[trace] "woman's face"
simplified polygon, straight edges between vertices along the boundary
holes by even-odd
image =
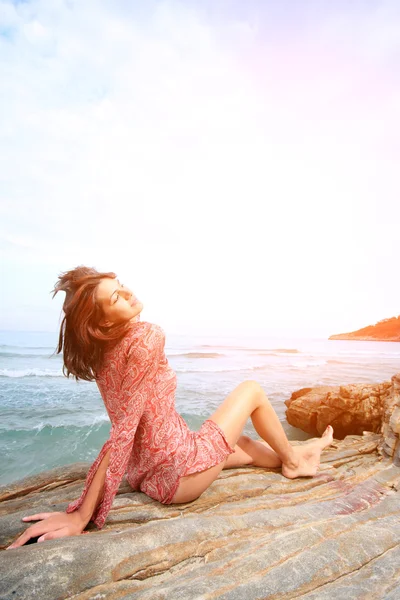
[[[102,278],[96,288],[96,300],[102,308],[104,315],[100,322],[100,325],[109,326],[135,319],[143,309],[143,304],[135,297],[130,289],[118,281],[120,279]]]

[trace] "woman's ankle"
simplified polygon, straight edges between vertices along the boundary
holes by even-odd
[[[287,468],[292,469],[296,469],[299,465],[300,460],[298,455],[293,447],[294,446],[291,446],[291,450],[287,453],[285,457],[281,457],[282,463],[283,466],[284,464]]]

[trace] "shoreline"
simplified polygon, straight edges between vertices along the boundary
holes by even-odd
[[[399,337],[382,338],[370,336],[354,336],[350,334],[334,334],[336,335],[329,336],[328,340],[334,340],[357,341],[362,341],[383,342],[400,342]]]

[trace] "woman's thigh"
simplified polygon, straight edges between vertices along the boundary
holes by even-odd
[[[233,448],[237,444],[246,423],[250,415],[257,406],[259,401],[257,399],[263,391],[260,385],[255,381],[251,380],[247,380],[238,385],[225,399],[218,408],[209,418],[218,424],[223,431],[228,442]]]
[[[182,503],[189,502],[197,498],[212,484],[219,474],[225,468],[233,468],[252,464],[253,458],[243,450],[239,445],[234,445],[235,452],[231,454],[222,462],[208,469],[180,477],[179,485],[171,503]],[[237,444],[242,442],[240,437]]]
[[[250,380],[241,383],[229,394],[218,408],[209,418],[218,424],[223,431],[228,442],[236,452],[220,463],[208,469],[195,473],[180,478],[180,483],[171,503],[180,503],[192,501],[201,495],[215,480],[229,459],[231,467],[251,464],[252,459],[238,444],[243,429],[249,416],[257,405],[256,397],[260,390],[260,386],[257,382]]]

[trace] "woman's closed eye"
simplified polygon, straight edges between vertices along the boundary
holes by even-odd
[[[115,300],[114,304],[118,301],[119,297],[120,297],[118,293],[116,296],[116,300]],[[120,285],[123,289],[124,285],[124,284],[120,284]]]

